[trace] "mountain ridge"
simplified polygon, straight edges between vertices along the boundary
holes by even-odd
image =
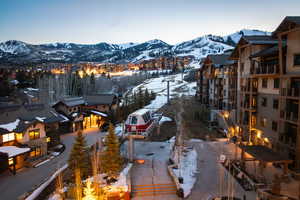
[[[31,44],[16,40],[10,40],[0,43],[0,64],[14,64],[19,65],[31,63],[43,63],[60,62],[65,63],[88,62],[130,63],[138,63],[143,61],[157,58],[163,56],[190,56],[196,61],[210,54],[218,54],[234,48],[242,35],[268,35],[271,33],[258,30],[241,29],[241,30],[226,36],[218,36],[209,34],[187,41],[182,42],[175,45],[171,45],[161,40],[155,39],[140,43],[135,43],[131,42],[122,44],[115,44],[103,42],[92,44],[87,44],[65,43],[61,42],[40,44]]]

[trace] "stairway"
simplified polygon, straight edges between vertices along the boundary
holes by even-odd
[[[132,185],[132,197],[142,197],[151,196],[170,195],[176,195],[176,190],[177,192],[176,186],[173,184],[175,183],[169,183],[165,184],[158,184],[140,185]]]

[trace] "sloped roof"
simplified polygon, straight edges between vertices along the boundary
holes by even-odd
[[[23,131],[29,126],[32,124],[37,122],[52,123],[60,121],[64,119],[57,113],[55,111],[53,108],[46,106],[42,104],[20,105],[9,105],[7,104],[6,106],[1,104],[0,109],[0,125],[2,125],[2,129],[1,127],[0,132],[1,133],[3,134],[9,132],[11,131],[4,128],[3,128],[6,125],[16,121],[16,119],[19,119],[20,121],[16,127],[15,127],[14,131],[18,132],[22,132]]]
[[[219,54],[215,55],[210,55],[207,57],[211,60],[213,64],[217,66],[224,65],[226,64],[229,57],[229,54]]]
[[[243,36],[240,41],[243,40],[245,40],[247,43],[252,44],[260,45],[267,44],[278,44],[278,40],[274,38],[271,36],[263,35],[259,35],[261,36]]]
[[[272,34],[273,36],[277,34],[278,33],[283,32],[289,30],[289,25],[294,25],[296,27],[300,27],[300,16],[288,16],[284,18],[284,19]]]
[[[61,102],[70,107],[75,106],[83,105],[85,102],[83,97],[72,97],[70,98],[65,98],[61,100]]]
[[[238,50],[239,46],[246,44],[257,45],[277,45],[279,41],[271,36],[265,35],[261,35],[259,36],[242,36],[229,58],[231,60],[235,60],[237,59],[239,54]]]

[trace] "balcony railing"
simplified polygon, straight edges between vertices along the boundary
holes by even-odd
[[[286,120],[297,122],[298,120],[298,114],[297,112],[293,112],[281,110],[280,113],[280,118]]]
[[[280,91],[280,95],[282,96],[295,97],[300,98],[300,88],[282,88]]]
[[[280,141],[281,142],[285,144],[291,146],[289,147],[294,148],[296,147],[296,143],[295,140],[290,137],[286,136],[289,134],[285,133],[280,133],[279,139]]]
[[[242,86],[241,87],[241,91],[246,92],[251,92],[251,91],[250,87]],[[255,93],[257,92],[257,88],[253,87],[252,88],[252,92]]]
[[[263,75],[266,74],[264,75],[278,74],[279,72],[279,65],[277,64],[268,64],[258,63],[254,63],[251,68],[251,74]]]

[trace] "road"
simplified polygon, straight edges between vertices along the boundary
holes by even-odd
[[[226,143],[222,142],[193,142],[193,146],[194,146],[198,154],[198,167],[199,173],[195,184],[190,196],[186,199],[191,200],[208,200],[213,197],[220,196],[220,195],[224,196],[228,194],[228,187],[229,183],[233,185],[234,191],[234,196],[238,197],[242,199],[245,194],[248,200],[255,200],[255,192],[245,192],[243,189],[232,177],[218,161],[220,154],[233,155],[233,152],[227,148]]]
[[[12,200],[16,199],[25,193],[32,190],[37,186],[44,182],[50,176],[60,167],[64,165],[67,161],[76,135],[75,133],[66,134],[61,136],[61,141],[65,144],[66,148],[62,154],[46,163],[36,168],[25,168],[20,171],[19,170],[15,176],[10,173],[4,173],[0,175],[0,192],[1,190],[0,200]],[[88,145],[94,144],[101,135],[104,135],[104,133],[100,133],[96,130],[84,131],[84,134]]]

